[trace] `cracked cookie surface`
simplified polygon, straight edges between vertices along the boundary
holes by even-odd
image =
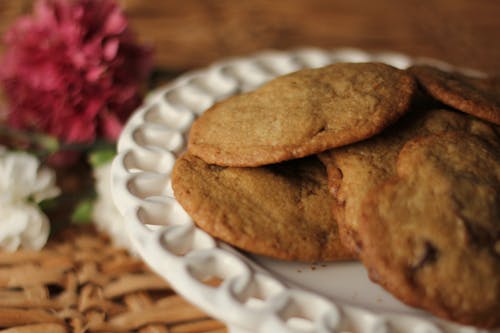
[[[189,135],[188,150],[208,163],[229,166],[259,166],[302,157],[361,140],[373,136],[395,121],[407,111],[412,98],[416,90],[416,84],[412,76],[405,72],[381,63],[338,63],[323,68],[303,70],[277,78],[252,92],[234,96],[213,106],[194,122]]]
[[[198,226],[213,236],[239,248],[253,253],[281,259],[310,262],[351,259],[355,257],[349,250],[345,249],[339,240],[337,226],[330,210],[332,199],[328,192],[326,170],[316,157],[312,157],[259,168],[245,168],[223,167],[208,164],[193,155],[184,154],[176,162],[172,176],[172,184],[176,198],[193,219]]]
[[[406,303],[426,309],[438,316],[463,323],[484,327],[495,327],[500,325],[500,195],[500,145],[459,131],[419,137],[406,143],[399,155],[397,163],[397,176],[372,190],[365,200],[359,232],[363,244],[362,259],[369,272],[370,277]]]
[[[330,189],[337,203],[333,208],[334,215],[338,221],[340,235],[343,243],[354,251],[359,251],[361,247],[358,232],[360,213],[362,209],[362,202],[369,191],[395,175],[396,163],[399,152],[405,143],[412,138],[423,135],[455,130],[477,135],[494,142],[498,139],[498,128],[493,125],[462,113],[441,109],[433,110],[415,110],[408,113],[395,124],[378,135],[365,141],[327,151],[319,155],[327,169]]]

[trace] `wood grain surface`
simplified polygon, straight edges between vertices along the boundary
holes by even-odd
[[[412,0],[386,0],[376,1],[354,0],[290,0],[286,1],[258,0],[237,1],[233,0],[120,0],[139,38],[155,48],[156,65],[174,74],[206,65],[214,61],[230,56],[247,54],[264,49],[290,49],[303,46],[330,48],[345,46],[359,47],[368,50],[393,50],[411,55],[437,58],[459,66],[465,66],[496,74],[500,73],[500,1],[490,0],[436,0],[432,1]],[[30,12],[32,0],[0,0],[0,32],[1,34],[17,16]]]

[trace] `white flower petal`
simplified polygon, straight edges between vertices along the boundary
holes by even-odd
[[[55,197],[60,194],[60,189],[55,185],[56,179],[55,172],[47,168],[41,168],[38,172],[38,177],[36,181],[33,185],[32,193],[33,197],[36,202],[40,202],[43,200]]]
[[[10,236],[12,237],[7,237],[4,239],[0,241],[0,248],[4,249],[5,251],[12,252],[16,251],[19,247],[21,243],[21,241],[19,237],[15,236]]]
[[[47,217],[42,213],[38,207],[32,204],[25,203],[21,203],[10,206],[4,204],[0,209],[0,248],[10,251],[14,251],[20,248],[38,250],[44,246],[48,238],[50,226]]]
[[[40,168],[38,160],[33,156],[24,152],[9,152],[4,154],[0,154],[0,203],[4,204],[25,201],[31,197],[37,202],[58,195],[59,191],[55,184],[55,175],[53,171],[47,168]]]

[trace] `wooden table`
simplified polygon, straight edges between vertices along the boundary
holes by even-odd
[[[260,0],[245,1],[229,0],[119,0],[140,40],[154,46],[156,66],[161,69],[167,80],[189,70],[205,66],[217,60],[232,56],[243,55],[265,49],[277,49],[284,50],[307,46],[329,48],[348,46],[371,50],[387,50],[398,51],[413,56],[423,56],[437,58],[459,66],[465,66],[485,71],[492,74],[500,74],[500,1],[488,0],[438,0],[432,1],[410,0],[406,1],[394,0],[371,1],[355,0],[294,0],[282,1]],[[0,34],[4,32],[14,19],[31,11],[32,0],[0,0]],[[152,329],[141,328],[141,332],[165,332],[156,326]],[[215,330],[222,331],[217,323],[208,320],[208,326]],[[0,53],[4,48],[0,44]]]
[[[500,73],[500,2],[493,0],[436,0],[432,1],[410,0],[383,0],[379,1],[359,0],[292,0],[282,1],[260,0],[243,1],[231,0],[185,0],[179,1],[157,0],[120,0],[140,39],[154,46],[156,53],[156,64],[173,74],[200,67],[229,56],[246,54],[264,49],[289,49],[304,46],[330,48],[349,46],[372,50],[393,50],[416,56],[434,57],[456,65],[470,67],[493,73]],[[32,0],[0,0],[0,33],[4,31],[13,19],[30,11]]]

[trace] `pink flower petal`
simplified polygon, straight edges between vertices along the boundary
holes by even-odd
[[[105,60],[109,61],[115,58],[118,52],[119,45],[119,41],[116,37],[112,39],[108,40],[105,44],[103,48],[104,56]]]
[[[76,68],[81,68],[84,66],[86,58],[84,54],[83,53],[79,51],[75,51],[74,53],[70,54],[70,58],[73,64]]]
[[[41,0],[41,1],[36,2],[34,6],[34,14],[36,19],[42,24],[51,24],[56,21],[55,20],[55,13],[53,7],[49,1],[45,0]]]
[[[108,113],[103,113],[100,117],[100,126],[104,137],[114,142],[119,136],[122,130],[123,125],[120,121],[114,114]]]
[[[74,142],[76,143],[85,142],[89,143],[93,141],[95,137],[95,126],[92,122],[88,122],[82,119],[78,119],[74,117],[67,124],[63,124],[67,127],[65,130],[66,138],[65,138],[67,142]]]
[[[93,119],[103,108],[103,102],[97,98],[95,97],[87,101],[86,107],[84,113],[86,117],[91,118]]]
[[[87,81],[92,82],[94,82],[98,80],[106,70],[105,68],[101,66],[102,67],[96,67],[92,68],[88,71],[87,72],[86,77]]]
[[[117,35],[121,33],[126,29],[127,25],[127,21],[122,12],[116,8],[116,9],[112,11],[106,21],[103,33],[106,34],[113,35]]]

